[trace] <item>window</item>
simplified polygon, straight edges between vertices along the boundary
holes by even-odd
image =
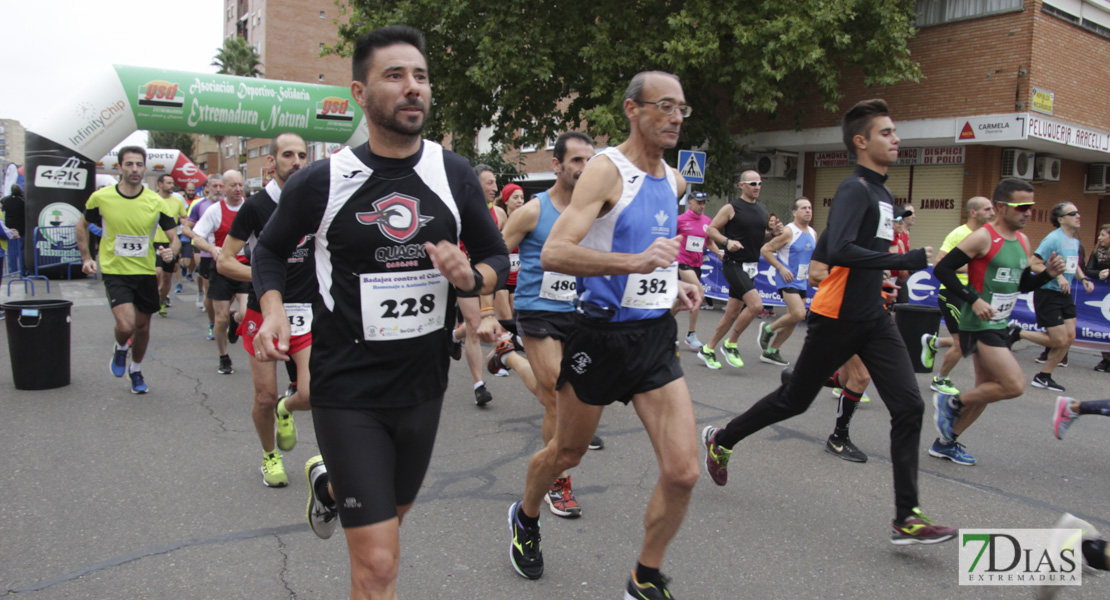
[[[324,74],[319,74],[318,77],[318,81],[324,82]]]
[[[1009,12],[1020,11],[1023,5],[1023,0],[917,0],[915,6],[917,17],[916,26],[921,27]]]
[[[520,146],[520,153],[529,153],[537,151],[537,146],[534,144],[526,144],[522,143]],[[522,128],[519,133],[519,137],[523,138],[526,134],[526,130]]]
[[[233,148],[231,145],[227,145],[226,147],[225,145],[225,158],[229,158],[233,156],[234,154]]]
[[[258,150],[258,156],[268,156],[269,154],[269,145],[261,146]]]
[[[324,19],[326,18],[325,13],[325,11],[320,11],[319,13],[319,17],[320,19]]]
[[[248,158],[257,158],[259,155],[259,149],[257,148],[251,148],[248,152]]]

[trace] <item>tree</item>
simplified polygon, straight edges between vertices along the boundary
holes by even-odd
[[[148,131],[148,145],[150,148],[171,149],[178,149],[192,162],[195,149],[194,140],[191,133],[163,131]]]
[[[637,72],[654,68],[674,73],[682,79],[686,98],[695,111],[684,124],[679,147],[704,147],[718,164],[733,163],[741,149],[736,139],[756,116],[797,124],[800,113],[781,110],[814,93],[827,111],[839,110],[840,82],[845,72],[861,72],[868,86],[883,86],[920,77],[920,68],[911,58],[906,45],[913,34],[913,0],[795,0],[788,2],[721,2],[717,0],[660,0],[648,3],[611,0],[540,2],[533,0],[458,0],[448,3],[430,0],[351,0],[338,21],[340,42],[326,50],[348,56],[358,34],[387,24],[406,23],[425,32],[435,111],[427,133],[433,139],[450,135],[456,148],[467,155],[481,126],[494,126],[494,144],[539,144],[565,130],[587,128],[591,134],[623,139],[628,131],[621,106],[628,79]],[[718,194],[731,189],[732,169],[708,169],[707,189]]]
[[[218,49],[211,66],[219,67],[217,73],[248,77],[261,77],[261,59],[257,49],[241,37],[225,39],[222,47]]]

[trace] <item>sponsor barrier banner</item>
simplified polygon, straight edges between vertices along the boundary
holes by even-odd
[[[1110,352],[1110,281],[1095,281],[1093,293],[1087,293],[1080,284],[1073,286],[1072,294],[1077,306],[1076,340]],[[932,275],[932,265],[926,269],[913,273],[904,285],[908,292],[910,304],[937,306],[937,294],[941,283]],[[721,271],[721,261],[715,256],[707,253],[702,264],[702,282],[707,297],[719,300],[728,300],[728,285]],[[761,258],[754,282],[764,304],[768,306],[786,306],[774,285],[775,268]],[[1037,326],[1033,303],[1033,292],[1020,295],[1009,321],[1027,330],[1045,331]],[[807,308],[817,290],[807,285]]]

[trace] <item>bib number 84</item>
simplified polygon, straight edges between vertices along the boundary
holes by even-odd
[[[405,298],[399,301],[388,299],[384,301],[380,304],[385,310],[380,318],[392,318],[411,317],[430,313],[435,310],[435,296],[432,294],[425,294],[418,299],[412,298]],[[401,311],[397,312],[400,307]]]

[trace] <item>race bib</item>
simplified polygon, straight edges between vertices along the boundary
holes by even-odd
[[[628,276],[621,304],[624,307],[642,309],[669,309],[677,296],[677,265],[672,263],[669,267],[658,269],[649,274],[632,274]]]
[[[798,266],[797,277],[794,279],[804,281],[808,281],[809,263]]]
[[[312,321],[313,315],[311,303],[284,303],[285,312],[290,324],[290,335],[293,337],[305,335],[311,332]]]
[[[758,262],[750,262],[746,263],[742,263],[742,267],[745,273],[754,281],[757,276],[758,272]]]
[[[991,301],[991,306],[995,313],[994,317],[992,317],[991,322],[999,322],[1008,321],[1011,313],[1016,304],[1020,292],[1014,292],[1005,294],[993,294]]]
[[[144,257],[148,255],[150,239],[148,236],[140,235],[127,235],[117,234],[115,239],[114,254],[118,257]]]
[[[1078,265],[1078,256],[1067,256],[1065,264],[1065,273],[1072,274],[1076,272]]]
[[[510,273],[515,273],[520,271],[521,266],[520,257],[519,253],[509,253],[510,265]]]
[[[437,269],[394,273],[372,273],[359,275],[361,309],[365,340],[395,340],[419,337],[443,328],[446,313],[449,283]]]
[[[687,236],[686,238],[685,251],[691,252],[702,253],[705,247],[706,239],[705,237]]]
[[[577,298],[576,287],[576,278],[572,276],[553,272],[545,271],[543,275],[539,297],[555,301],[564,302],[572,302]]]
[[[893,205],[883,202],[879,202],[880,216],[879,222],[875,237],[889,241],[893,241],[894,237],[893,224]]]

